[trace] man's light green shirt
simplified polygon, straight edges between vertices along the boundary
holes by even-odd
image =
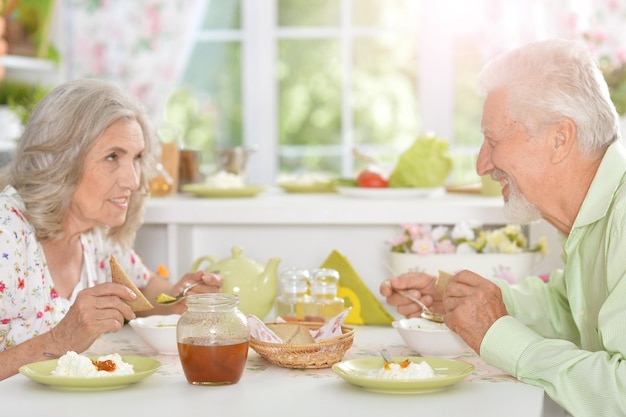
[[[626,416],[626,187],[625,183],[626,152],[620,144],[613,144],[607,150],[568,237],[560,235],[564,269],[553,271],[547,284],[536,277],[530,277],[518,284],[510,286],[498,280],[510,316],[501,317],[489,330],[481,343],[481,355],[487,362],[504,370],[524,382],[542,387],[551,398],[574,416]],[[576,181],[576,173],[572,172],[571,177],[563,181]]]

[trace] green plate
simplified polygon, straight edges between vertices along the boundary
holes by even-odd
[[[333,182],[305,184],[291,183],[284,182],[279,184],[280,187],[287,192],[294,193],[330,193],[335,192],[335,187]]]
[[[190,193],[198,197],[221,198],[231,198],[252,197],[266,190],[264,186],[253,186],[252,185],[235,188],[218,188],[210,187],[206,185],[197,183],[187,184],[182,185],[181,190],[184,192]]]
[[[37,362],[26,365],[19,368],[19,372],[34,381],[60,389],[84,391],[104,390],[121,388],[138,382],[151,375],[159,369],[162,365],[158,360],[137,356],[122,356],[123,361],[133,365],[135,373],[131,375],[127,375],[87,378],[60,376],[55,376],[50,373],[57,367],[58,359]],[[90,358],[95,360],[99,356],[91,356]]]
[[[449,359],[435,358],[408,357],[412,361],[416,363],[427,362],[433,369],[436,375],[434,378],[411,380],[395,380],[381,379],[374,376],[377,370],[384,366],[384,360],[380,358],[365,358],[343,361],[332,366],[332,370],[338,375],[351,384],[358,386],[370,391],[392,394],[418,394],[439,391],[461,381],[474,372],[474,365],[461,361]],[[392,360],[400,362],[408,358],[407,357],[393,357]]]

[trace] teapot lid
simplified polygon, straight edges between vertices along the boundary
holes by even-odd
[[[263,265],[255,260],[250,258],[243,255],[243,248],[240,246],[233,246],[231,249],[232,256],[224,259],[219,262],[225,267],[228,265],[233,266],[241,267],[252,268],[260,272],[264,267]]]

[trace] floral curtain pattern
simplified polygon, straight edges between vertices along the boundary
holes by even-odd
[[[67,0],[70,31],[67,61],[70,78],[86,78],[93,77],[110,79],[120,83],[145,104],[152,117],[158,119],[168,95],[175,89],[184,64],[184,52],[189,44],[189,39],[194,29],[188,22],[192,22],[197,0]]]

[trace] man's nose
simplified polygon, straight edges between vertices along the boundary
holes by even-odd
[[[483,176],[487,175],[495,168],[491,161],[491,151],[484,141],[480,149],[477,159],[476,166],[476,171],[479,176]]]

